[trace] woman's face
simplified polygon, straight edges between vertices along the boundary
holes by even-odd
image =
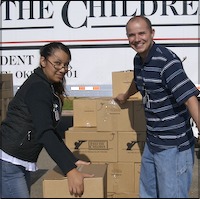
[[[55,83],[61,82],[63,80],[64,76],[67,72],[68,71],[68,67],[70,60],[70,58],[68,54],[62,50],[60,49],[56,49],[52,55],[47,58],[43,57],[40,58],[40,62],[43,70],[45,74],[50,81],[50,82]]]

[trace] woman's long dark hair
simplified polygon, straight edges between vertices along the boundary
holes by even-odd
[[[50,56],[55,52],[55,50],[59,49],[65,52],[69,57],[71,62],[71,53],[68,47],[62,43],[60,42],[52,42],[50,43],[49,43],[43,46],[40,50],[40,56],[42,56],[47,59]],[[60,98],[63,104],[64,97],[67,96],[65,89],[66,89],[66,81],[65,76],[62,81],[62,82],[57,83],[53,83],[53,86],[56,93]]]

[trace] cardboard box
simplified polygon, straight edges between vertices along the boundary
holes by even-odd
[[[118,71],[112,72],[112,96],[115,97],[119,94],[121,93],[125,93],[128,89],[130,86],[133,79],[133,70],[130,70],[126,71]]]
[[[65,131],[65,142],[68,148],[73,152],[75,156],[81,159],[86,161],[97,162],[117,162],[117,150],[118,152],[117,145],[117,132],[107,132],[87,131],[88,130],[79,131],[67,130],[69,131]]]
[[[79,170],[84,173],[94,174],[94,177],[90,178],[85,178],[84,181],[84,192],[81,198],[107,198],[107,165],[105,164],[91,164],[91,165],[79,167],[78,170]],[[61,171],[57,165],[54,169],[50,170],[44,175],[43,182],[43,197],[46,198],[75,198],[75,196],[73,196],[69,193],[68,186],[68,182],[67,177],[64,177],[62,172]]]
[[[96,99],[94,98],[78,98],[73,100],[73,111],[74,109],[73,118],[73,126],[76,127],[96,127]]]
[[[141,162],[128,163],[122,162],[119,162],[115,163],[110,163],[108,164],[107,173],[107,192],[110,193],[139,193],[139,180],[140,172]]]
[[[12,98],[14,96],[13,87],[13,78],[12,74],[0,74],[0,99],[5,98]]]
[[[140,162],[141,160],[142,153],[143,153],[146,136],[146,132],[139,132],[134,131],[130,132],[118,132],[118,162]]]
[[[142,101],[140,100],[136,101],[133,102],[134,109],[133,107],[134,113],[134,122],[133,127],[134,125],[134,130],[137,132],[142,131],[146,131],[146,119],[144,111],[144,107]]]
[[[134,118],[133,125],[135,131],[146,131],[146,119],[144,110],[144,106],[142,100],[142,94],[141,96],[140,92],[138,92],[136,93],[129,98],[128,101],[132,101],[133,103],[134,116],[132,117]]]
[[[108,99],[101,99],[97,100],[97,114],[96,119],[97,117],[97,131],[131,131],[134,129],[133,126],[133,115],[134,117],[133,108],[133,101],[128,101],[125,103],[121,105],[114,101],[114,99],[110,98],[106,98]]]

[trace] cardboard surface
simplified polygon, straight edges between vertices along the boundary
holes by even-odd
[[[142,153],[143,153],[146,136],[146,132],[137,132],[133,131],[131,132],[118,132],[118,161],[121,162],[140,162],[141,160]]]
[[[107,162],[117,162],[117,132],[107,132],[87,131],[88,130],[79,131],[67,130],[69,131],[65,131],[65,142],[68,148],[73,152],[76,157],[86,161]]]
[[[73,126],[76,127],[96,127],[96,99],[94,98],[81,98],[79,99],[74,99],[73,102],[73,107],[74,111],[73,118]]]
[[[133,108],[133,102],[131,101],[129,101],[124,104],[119,104],[115,102],[112,98],[108,99],[99,99],[97,102],[97,131],[129,131],[133,130],[133,115],[134,117]]]
[[[127,91],[131,84],[133,77],[133,70],[130,70],[126,71],[116,71],[112,72],[112,96],[115,97],[119,94],[121,93],[125,93]]]
[[[84,181],[84,192],[81,198],[106,198],[107,196],[107,165],[105,164],[90,164],[92,165],[85,166],[85,165],[78,168],[77,169],[82,172],[85,173],[94,174],[94,177],[90,178],[85,178]],[[43,197],[46,198],[75,198],[75,196],[73,196],[69,193],[67,177],[64,177],[61,171],[57,165],[54,169],[50,170],[44,175],[43,184]]]
[[[110,163],[108,164],[107,177],[107,191],[111,193],[129,193],[127,192],[139,193],[139,181],[140,169],[141,163],[139,162],[129,163],[131,162],[124,163],[126,162],[119,162],[117,163]]]

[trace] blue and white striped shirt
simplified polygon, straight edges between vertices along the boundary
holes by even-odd
[[[188,149],[194,142],[194,138],[190,122],[191,117],[184,103],[193,95],[199,96],[199,91],[193,83],[187,76],[183,68],[182,62],[176,54],[163,46],[154,43],[144,64],[142,62],[140,57],[137,53],[134,59],[134,79],[138,89],[142,93],[144,105],[147,127],[147,142],[151,149],[157,152],[172,147],[177,146],[180,151]]]

